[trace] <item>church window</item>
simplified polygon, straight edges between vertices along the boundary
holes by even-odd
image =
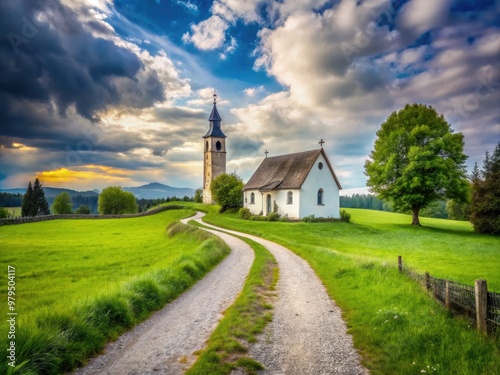
[[[323,163],[321,162],[319,162],[318,167],[321,171],[323,168]]]
[[[206,145],[204,146],[206,146],[205,150],[208,151],[209,149],[209,143],[210,142],[206,141]]]
[[[220,141],[217,141],[216,143],[216,147],[217,151],[221,151],[222,145]]]
[[[317,195],[317,204],[320,205],[324,205],[324,193],[323,189],[319,189]]]
[[[293,204],[293,194],[290,190],[287,194],[287,204],[291,204],[289,205]]]
[[[250,204],[255,204],[255,193],[252,192],[250,198]]]

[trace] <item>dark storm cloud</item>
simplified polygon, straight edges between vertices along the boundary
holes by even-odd
[[[0,5],[0,35],[5,36],[0,43],[0,123],[2,135],[25,138],[34,138],[38,136],[65,137],[64,133],[54,134],[50,129],[59,122],[58,118],[67,119],[68,109],[73,105],[79,115],[92,121],[97,120],[97,112],[121,103],[122,96],[129,93],[123,93],[116,85],[116,79],[124,80],[124,85],[132,92],[142,85],[138,77],[144,66],[137,56],[128,50],[117,46],[110,41],[93,36],[88,30],[101,33],[110,33],[109,29],[92,20],[84,26],[73,11],[53,1],[17,1],[13,2],[3,1]],[[157,80],[154,86],[150,85],[138,95],[127,101],[127,105],[133,107],[144,107],[164,99],[163,89]],[[40,112],[48,113],[50,118],[41,118]],[[148,72],[149,77],[155,77],[154,72]]]

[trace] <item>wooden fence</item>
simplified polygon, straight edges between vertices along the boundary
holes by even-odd
[[[38,222],[50,220],[61,219],[99,219],[122,218],[130,218],[146,216],[169,210],[176,209],[181,209],[185,207],[178,205],[166,205],[168,206],[163,206],[150,210],[141,213],[133,214],[105,215],[87,214],[75,214],[47,215],[31,217],[24,217],[12,218],[0,219],[0,226],[5,225],[10,225],[17,224]]]
[[[417,273],[403,266],[402,257],[398,255],[398,268],[401,273],[405,273],[418,282],[433,295],[435,299],[442,303],[445,308],[454,314],[466,318],[476,326],[479,332],[486,334],[500,335],[500,294],[487,291],[487,280],[475,280],[475,286],[467,285],[448,280],[435,278],[428,273],[422,274]]]

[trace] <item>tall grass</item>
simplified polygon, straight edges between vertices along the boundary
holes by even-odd
[[[221,240],[198,229],[178,223],[169,226],[166,237],[160,236],[164,242],[170,242],[179,247],[196,244],[192,250],[184,252],[174,248],[167,266],[154,267],[148,272],[143,272],[137,276],[99,291],[102,284],[95,284],[93,293],[88,292],[78,300],[67,306],[50,309],[40,309],[21,320],[17,328],[16,336],[16,369],[2,367],[1,374],[61,374],[83,364],[88,357],[101,351],[107,341],[116,339],[118,335],[144,319],[180,294],[198,280],[226,256],[230,250]],[[136,250],[146,258],[147,254],[140,248]],[[121,219],[121,223],[128,221]]]
[[[500,262],[500,242],[498,238],[474,234],[464,223],[424,218],[422,228],[414,228],[407,224],[409,218],[404,215],[349,209],[354,223],[268,223],[243,221],[234,215],[218,215],[215,210],[205,217],[206,221],[224,227],[258,235],[282,244],[307,260],[323,282],[329,294],[341,308],[356,347],[362,355],[364,363],[373,374],[479,374],[483,375],[500,374],[500,344],[496,339],[482,337],[466,321],[451,316],[418,285],[407,277],[398,273],[396,266],[396,256],[400,254],[417,269],[424,269],[442,277],[449,277],[458,281],[467,282],[477,277],[487,278],[497,290],[500,285],[498,266]]]

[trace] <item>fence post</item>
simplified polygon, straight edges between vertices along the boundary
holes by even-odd
[[[398,267],[399,273],[402,273],[403,269],[402,260],[402,256],[398,256]]]
[[[450,307],[450,284],[449,280],[445,280],[445,307],[448,311]]]
[[[487,334],[487,281],[482,279],[478,279],[480,280],[475,280],[475,291],[476,309],[477,330],[481,333]]]

